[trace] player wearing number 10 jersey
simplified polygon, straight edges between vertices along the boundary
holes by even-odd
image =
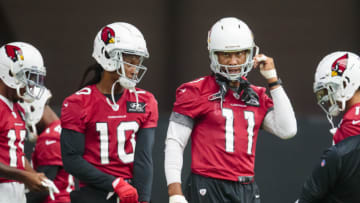
[[[136,98],[129,90],[125,90],[117,103],[121,107],[118,111],[114,111],[108,103],[108,98],[99,91],[94,84],[86,87],[69,97],[63,102],[63,106],[61,119],[63,128],[70,129],[85,134],[85,150],[83,156],[84,159],[101,171],[116,177],[122,177],[128,180],[132,178],[133,165],[136,142],[136,134],[140,128],[154,128],[157,124],[157,102],[151,93],[138,89],[139,103],[145,107],[138,111],[134,108]]]
[[[266,130],[284,139],[292,137],[296,134],[296,121],[291,104],[277,77],[273,59],[262,54],[258,54],[258,47],[254,45],[252,33],[246,24],[237,18],[222,18],[209,30],[208,45],[211,62],[211,69],[213,74],[181,85],[176,92],[176,99],[171,116],[167,134],[165,154],[165,171],[168,185],[169,203],[186,203],[188,198],[189,202],[204,203],[227,202],[240,203],[260,203],[260,197],[258,189],[254,181],[255,150],[258,133],[261,128]],[[190,136],[192,155],[191,174],[184,198],[181,187],[182,154]],[[272,100],[265,94],[266,88],[251,85],[246,78],[247,73],[254,67],[258,68],[269,84]]]
[[[116,202],[127,203],[150,202],[153,172],[152,155],[152,150],[158,118],[158,112],[157,101],[151,93],[135,87],[140,81],[147,69],[142,63],[144,59],[149,57],[145,41],[140,31],[133,25],[122,22],[116,22],[103,27],[98,33],[94,42],[93,56],[97,62],[86,71],[83,81],[90,71],[95,71],[95,78],[84,84],[82,89],[64,100],[61,115],[61,123],[62,127],[61,140],[62,157],[65,169],[80,180],[80,190],[72,192],[70,196],[72,203],[105,203]]]

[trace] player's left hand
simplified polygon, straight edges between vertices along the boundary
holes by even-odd
[[[121,203],[138,203],[138,194],[136,188],[135,188],[128,183],[122,178],[118,177],[120,178],[115,179],[112,184],[114,189],[114,193],[115,191],[118,195]]]
[[[50,198],[52,199],[50,200],[55,200],[54,193],[58,193],[56,194],[60,193],[58,189],[54,183],[52,183],[54,182],[50,180],[46,178],[41,181],[43,182],[41,182],[44,187],[48,188]]]
[[[269,80],[270,79],[277,79],[277,75],[275,67],[273,58],[267,56],[263,54],[258,54],[253,58],[254,60],[254,68],[259,68],[261,73],[265,79]]]

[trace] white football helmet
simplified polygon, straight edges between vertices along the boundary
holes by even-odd
[[[122,86],[129,89],[135,87],[136,84],[140,82],[147,69],[145,66],[141,65],[144,58],[148,58],[149,54],[147,49],[145,40],[141,32],[134,26],[130,24],[123,22],[117,22],[108,25],[102,28],[95,37],[94,44],[93,54],[92,55],[98,63],[102,66],[104,70],[109,71],[117,71],[120,76],[120,82]],[[123,54],[128,54],[140,56],[141,63],[139,65],[129,64],[123,60]],[[125,73],[124,64],[127,64],[136,67],[136,74],[131,78],[126,77]]]
[[[9,87],[17,90],[18,96],[23,99],[30,102],[35,99],[39,99],[43,93],[44,89],[44,79],[46,74],[46,70],[44,66],[43,59],[40,53],[36,48],[31,45],[27,43],[21,42],[14,42],[3,45],[0,49],[0,77],[3,82]],[[20,89],[25,87],[26,89],[25,93],[21,94]]]
[[[355,92],[359,89],[360,85],[360,58],[356,54],[349,52],[342,51],[338,51],[330,54],[324,57],[320,62],[317,67],[315,75],[315,80],[313,88],[316,95],[317,101],[320,107],[324,110],[330,120],[333,116],[337,116],[340,112],[345,110],[346,105],[346,101],[352,98]]]
[[[243,76],[246,77],[248,72],[250,72],[253,66],[253,57],[259,52],[259,48],[255,44],[253,35],[247,24],[237,18],[231,17],[221,19],[214,24],[208,33],[208,45],[209,55],[211,62],[210,68],[215,74],[219,74],[223,76],[229,80],[237,80],[238,78]],[[216,52],[232,52],[243,51],[247,49],[247,58],[245,63],[240,65],[232,66],[221,64],[219,63],[218,58]],[[234,68],[237,67],[241,68],[241,73],[230,73],[229,68]]]
[[[36,124],[40,121],[42,117],[44,112],[45,106],[48,102],[52,96],[51,91],[46,88],[45,87],[44,92],[40,98],[40,99],[29,102],[23,101],[25,102],[19,102],[20,106],[21,105],[25,112],[25,121],[27,126],[29,139],[31,141],[35,141],[37,137],[37,133]]]

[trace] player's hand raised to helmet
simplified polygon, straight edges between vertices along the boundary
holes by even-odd
[[[254,68],[259,68],[261,73],[265,79],[270,80],[268,79],[273,79],[277,80],[277,75],[275,67],[273,58],[267,56],[263,54],[259,54],[254,57]]]

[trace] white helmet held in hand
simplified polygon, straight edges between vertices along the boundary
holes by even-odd
[[[360,58],[356,54],[349,52],[342,51],[338,51],[330,54],[326,56],[322,59],[317,67],[315,75],[315,80],[313,88],[316,95],[317,101],[320,106],[326,113],[328,117],[337,116],[340,112],[345,110],[346,106],[346,101],[352,98],[355,92],[359,89],[360,85]]]
[[[226,18],[222,18],[213,25],[208,34],[208,45],[209,55],[211,62],[211,69],[215,74],[219,74],[223,76],[229,80],[235,80],[242,76],[246,77],[247,73],[250,72],[253,66],[253,57],[258,53],[259,49],[255,44],[253,35],[247,24],[237,18],[231,17]],[[246,62],[240,65],[232,66],[220,64],[217,57],[216,52],[232,52],[243,51],[246,50],[247,54]],[[240,67],[242,70],[238,73],[230,73],[229,68],[233,68],[236,67]]]
[[[122,85],[123,87],[128,88],[134,87],[141,79],[146,72],[147,68],[140,64],[138,65],[128,64],[136,67],[137,74],[134,75],[134,78],[126,78],[125,73],[124,64],[127,64],[123,59],[123,54],[128,54],[140,56],[142,62],[144,58],[148,58],[149,56],[147,49],[145,40],[141,32],[134,26],[130,24],[123,22],[117,22],[108,25],[102,28],[95,37],[94,44],[93,54],[92,55],[98,63],[102,66],[104,70],[112,72],[113,71],[117,71],[121,77]]]
[[[23,101],[25,102],[19,102],[19,103],[24,110],[25,112],[25,122],[27,126],[29,139],[31,141],[35,141],[37,137],[37,134],[36,125],[42,118],[44,112],[45,106],[48,102],[49,100],[52,96],[51,92],[46,87],[40,99],[29,102]]]
[[[39,99],[43,93],[44,89],[44,78],[46,74],[46,70],[44,66],[43,59],[40,53],[36,48],[31,45],[27,43],[21,42],[14,42],[3,45],[0,49],[0,77],[3,82],[9,87],[17,90],[17,93],[19,97],[27,101],[31,101],[35,99]],[[22,94],[20,91],[20,89],[25,87],[26,91]]]

